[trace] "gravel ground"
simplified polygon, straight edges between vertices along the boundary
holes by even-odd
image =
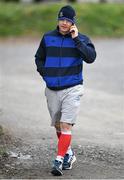
[[[0,157],[0,177],[4,179],[54,179],[59,177],[52,177],[50,172],[53,158],[55,156],[56,148],[56,144],[54,144],[50,147],[51,142],[52,138],[47,138],[49,139],[42,138],[39,144],[31,144],[25,143],[20,139],[13,140],[9,138],[9,143],[6,143],[7,154],[4,154],[3,157]],[[74,144],[74,151],[76,152],[77,162],[74,166],[72,170],[64,171],[64,175],[59,179],[124,179],[124,149],[113,148],[91,144],[87,144],[79,145]]]

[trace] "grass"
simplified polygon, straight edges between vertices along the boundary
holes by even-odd
[[[0,124],[0,136],[2,136],[4,134],[2,126]]]
[[[0,146],[0,157],[7,157],[8,155],[5,148],[3,147],[1,148]]]
[[[32,4],[0,3],[0,37],[19,36],[37,36],[41,35],[45,32],[51,30],[55,28],[57,23],[57,17],[58,11],[64,4],[59,3],[59,4]],[[73,4],[72,6],[74,7],[77,13],[77,24],[81,33],[87,34],[94,37],[124,37],[124,4]]]
[[[6,151],[6,147],[5,149],[3,142],[1,141],[3,141],[3,137],[4,133],[2,126],[0,124],[0,157],[3,157],[7,155]]]

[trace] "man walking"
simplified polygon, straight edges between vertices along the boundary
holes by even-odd
[[[61,8],[58,14],[58,24],[56,29],[50,32],[45,33],[41,41],[38,49],[35,56],[35,62],[37,67],[37,71],[39,72],[43,79],[46,83],[45,95],[47,100],[48,109],[51,117],[51,125],[54,126],[58,137],[58,144],[57,155],[53,164],[51,173],[54,175],[59,176],[63,174],[63,170],[70,169],[72,168],[72,164],[76,161],[75,155],[71,147],[71,140],[72,136],[71,134],[72,128],[75,123],[76,119],[79,109],[80,103],[80,99],[83,94],[83,75],[82,70],[83,62],[89,63],[93,63],[96,57],[96,54],[94,46],[91,41],[88,37],[79,33],[76,25],[75,24],[76,18],[75,20],[76,15],[75,10],[70,6],[68,5]]]

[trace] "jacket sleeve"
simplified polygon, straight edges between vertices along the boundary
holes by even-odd
[[[43,76],[43,69],[45,62],[46,54],[45,50],[46,52],[45,48],[46,50],[45,45],[44,37],[43,37],[40,43],[39,47],[36,52],[35,57],[35,62],[37,69],[37,71],[41,74],[39,75]]]
[[[80,55],[85,62],[88,63],[93,63],[95,61],[96,55],[95,47],[94,46],[88,37],[85,39],[82,38],[82,40],[79,36],[75,38],[74,37],[74,41],[77,48],[80,54]]]

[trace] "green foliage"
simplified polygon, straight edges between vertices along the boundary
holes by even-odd
[[[0,161],[2,157],[7,157],[8,155],[6,149],[5,142],[4,137],[5,139],[4,135],[5,137],[4,131],[2,126],[0,124]]]
[[[89,4],[91,5],[87,5],[80,7],[77,6],[78,12],[78,16],[80,17],[79,22],[80,27],[81,31],[84,31],[89,34],[95,36],[102,36],[119,37],[124,36],[124,5],[114,4]],[[82,27],[81,25],[82,23]]]
[[[0,147],[0,157],[7,157],[8,155],[5,148],[4,147]]]
[[[20,36],[18,35],[35,36],[40,35],[45,32],[51,30],[55,28],[57,23],[57,15],[59,10],[64,4],[61,3],[57,4],[51,4],[49,5],[44,3],[36,4],[4,3],[0,3],[0,36]],[[124,4],[109,4],[105,3],[107,4],[72,4],[72,5],[75,9],[77,13],[77,24],[79,28],[80,32],[96,37],[104,36],[105,37],[120,37],[124,36]]]
[[[3,2],[19,2],[21,0],[0,0]]]

